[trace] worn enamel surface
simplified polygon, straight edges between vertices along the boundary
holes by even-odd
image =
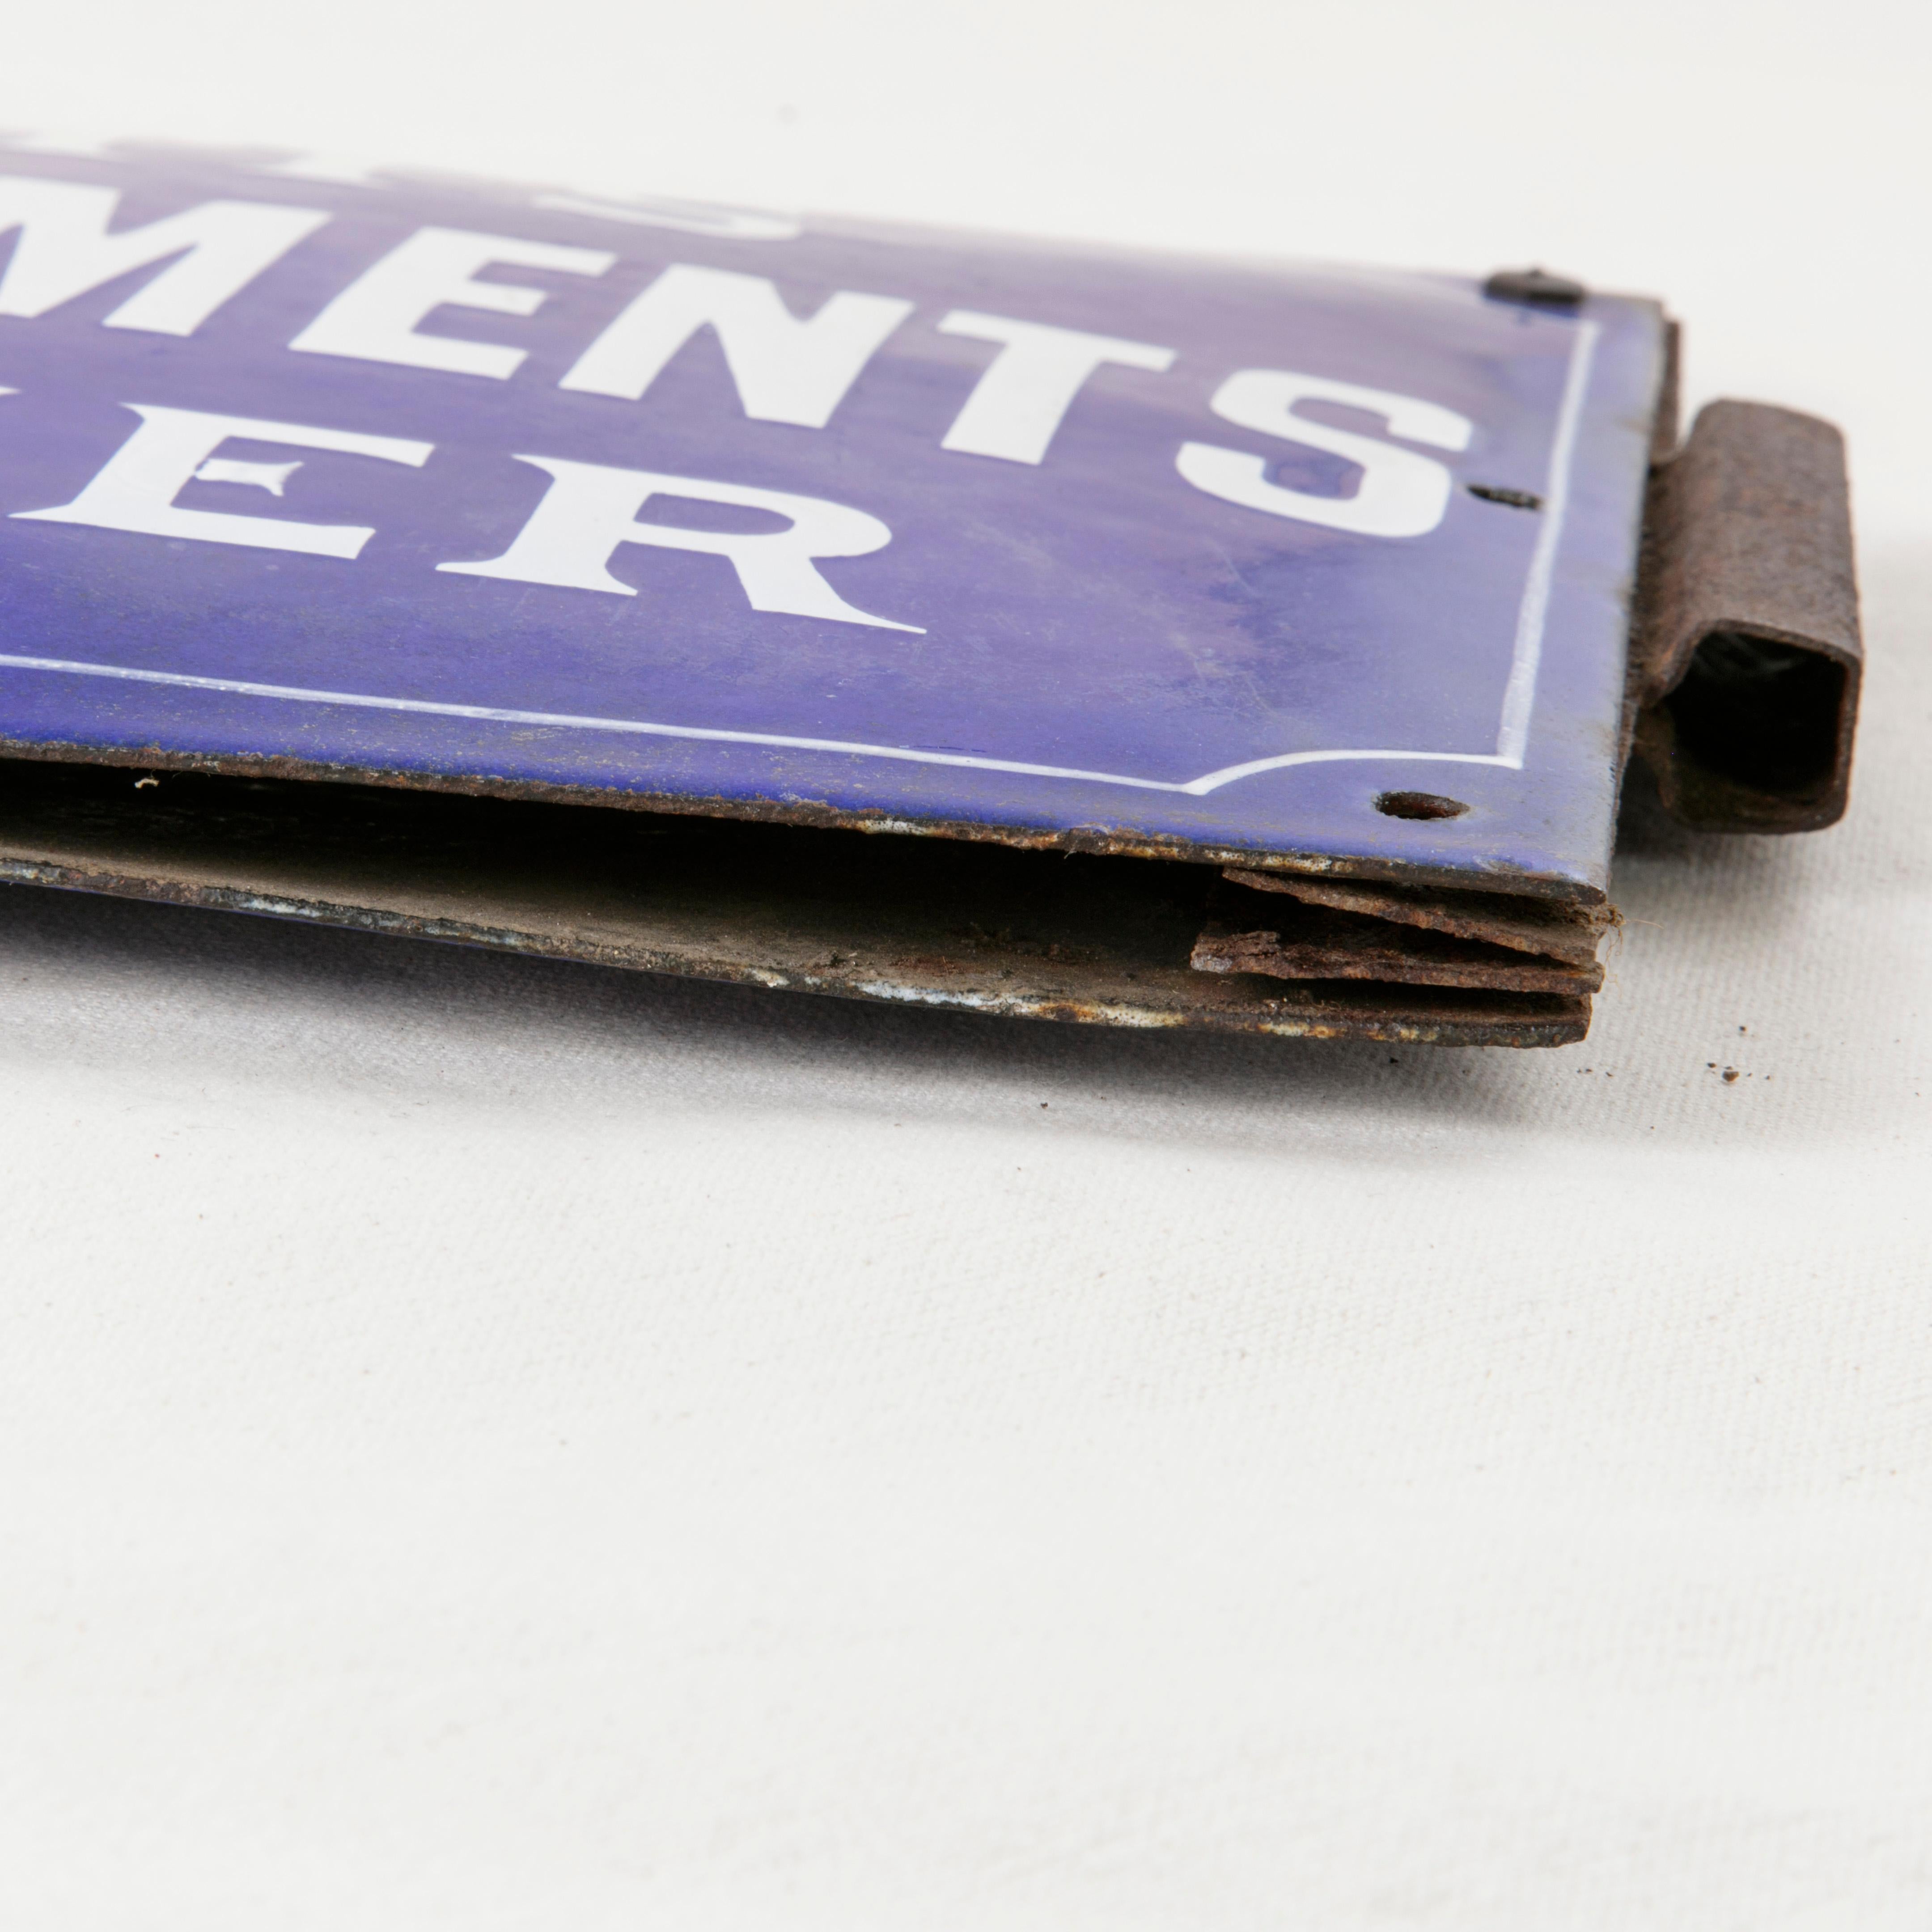
[[[1608,862],[1627,612],[1661,338],[1654,304],[1594,297],[1575,313],[1492,302],[1459,278],[1174,259],[381,177],[358,184],[183,154],[0,152],[1,262],[0,740],[478,781],[1042,833],[1510,875],[1552,889],[1600,890]],[[288,244],[244,275],[249,236],[116,268],[112,237],[218,201],[278,210]],[[459,297],[398,318],[396,251],[427,228],[511,244]],[[583,386],[623,386],[626,308],[671,271],[694,326],[637,398]],[[1395,788],[1448,794],[1470,808],[1433,822],[1387,818],[1374,800]],[[742,304],[722,333],[701,322],[707,301],[744,298],[745,278],[771,285],[784,312]],[[639,534],[605,545],[586,526],[629,489]],[[105,230],[82,205],[20,182],[119,190]],[[470,244],[448,244],[410,286],[434,291]],[[338,553],[289,547],[284,524],[332,530]],[[177,471],[223,418],[254,422]],[[1479,498],[1471,484],[1534,496],[1540,509]],[[238,286],[198,316],[225,261]],[[549,267],[515,257],[533,243],[568,252]]]

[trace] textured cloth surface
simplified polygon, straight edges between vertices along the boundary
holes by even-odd
[[[496,37],[433,8],[385,56],[383,11],[192,5],[33,25],[0,81],[0,125],[86,116],[187,137],[344,144],[509,173],[610,169],[616,64],[671,130],[641,130],[626,184],[1178,242],[1487,266],[1518,258],[1666,293],[1690,320],[1693,382],[1837,414],[1856,451],[1871,671],[1852,815],[1832,833],[1786,842],[1635,836],[1618,861],[1623,926],[1591,1040],[1560,1053],[1447,1052],[1111,1034],[781,997],[17,889],[0,895],[0,1148],[10,1202],[0,1324],[0,1857],[9,1922],[44,1932],[924,1928],[924,1932],[1768,1928],[1918,1932],[1932,1918],[1932,1065],[1925,1034],[1932,927],[1932,567],[1915,258],[1884,203],[1924,172],[1922,42],[1888,14],[1747,9],[1441,10],[1393,8],[1342,28],[1323,8],[722,9],[702,24],[562,4]],[[1817,286],[1860,259],[1871,281],[1856,304]],[[1765,100],[1796,112],[1777,143],[1748,139]],[[1502,164],[1547,139],[1540,176]]]

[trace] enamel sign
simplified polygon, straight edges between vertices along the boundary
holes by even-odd
[[[1599,296],[1564,311],[1486,298],[1470,280],[1130,254],[570,194],[130,150],[61,154],[29,144],[0,154],[0,740],[19,746],[548,790],[1042,836],[1097,831],[1152,850],[1325,852],[1601,885],[1609,854],[1629,590],[1662,344],[1654,304]],[[1461,814],[1424,824],[1386,817],[1376,801],[1401,788],[1450,795]]]

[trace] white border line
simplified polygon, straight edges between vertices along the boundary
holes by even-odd
[[[1540,530],[1520,608],[1510,671],[1505,689],[1496,752],[1482,754],[1387,749],[1335,749],[1286,754],[1226,767],[1188,782],[1170,782],[1030,763],[823,739],[668,724],[649,722],[471,706],[282,686],[32,656],[0,654],[0,668],[49,671],[280,700],[498,722],[861,755],[894,760],[1107,784],[1201,796],[1243,778],[1290,766],[1340,761],[1407,760],[1522,767],[1526,752],[1556,557],[1568,503],[1570,470],[1600,324],[1580,322],[1553,437]]]
[[[1553,438],[1543,510],[1544,518],[1521,602],[1510,675],[1505,691],[1498,742],[1497,762],[1520,769],[1526,748],[1557,550],[1567,513],[1576,441],[1601,324],[1586,320],[1580,324]]]

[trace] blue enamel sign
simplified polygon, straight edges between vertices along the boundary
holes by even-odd
[[[1324,854],[1600,889],[1608,865],[1629,590],[1663,339],[1654,304],[1600,297],[1567,310],[1489,300],[1467,279],[1144,256],[437,180],[319,179],[298,164],[126,151],[67,153],[0,149],[0,741],[106,758],[131,752],[707,805],[986,828],[1022,839],[1100,832],[1150,850]],[[1468,811],[1426,824],[1384,817],[1375,800],[1396,788],[1452,794]]]

